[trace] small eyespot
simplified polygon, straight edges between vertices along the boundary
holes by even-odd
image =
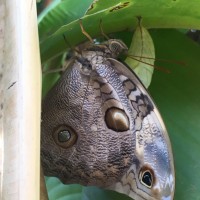
[[[57,128],[56,129],[53,134],[53,138],[56,144],[62,147],[63,148],[68,148],[74,145],[77,140],[77,135],[75,131],[70,127],[68,126],[62,125]]]
[[[154,182],[154,178],[153,171],[150,169],[143,169],[145,168],[141,169],[139,177],[141,183],[148,188],[152,188]]]

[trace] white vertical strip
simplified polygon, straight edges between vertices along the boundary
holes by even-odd
[[[1,81],[3,89],[3,93],[1,93],[2,105],[3,108],[2,127],[4,146],[3,155],[3,175],[1,197],[2,200],[39,200],[39,192],[40,162],[39,158],[40,152],[40,131],[41,79],[39,48],[37,29],[36,0],[0,0],[5,7],[4,44],[4,50],[2,64],[2,72],[3,76]]]
[[[3,66],[3,59],[4,41],[4,31],[5,19],[4,21],[5,13],[5,7],[2,1],[0,0],[0,199],[2,199],[2,189],[3,171],[3,121],[2,123],[3,115],[3,95],[3,86],[2,82]]]

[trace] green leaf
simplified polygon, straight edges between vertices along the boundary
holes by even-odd
[[[199,157],[200,151],[200,94],[199,90],[200,82],[200,70],[199,66],[200,60],[199,56],[200,54],[200,46],[189,39],[183,34],[174,30],[154,30],[150,32],[154,41],[154,43],[158,58],[165,58],[173,60],[180,60],[186,62],[187,66],[179,66],[175,64],[169,64],[163,63],[163,67],[168,68],[171,72],[169,75],[155,70],[150,88],[151,93],[154,98],[163,117],[170,136],[174,155],[176,179],[175,200],[200,200],[200,169],[199,171],[200,161]]]
[[[77,184],[72,185],[68,185],[67,187],[60,182],[57,178],[46,178],[47,188],[48,192],[49,200],[73,200],[71,199],[77,200],[81,199],[82,193],[82,186],[81,186]]]
[[[127,30],[132,30],[138,25],[137,16],[142,16],[143,22],[143,26],[146,28],[185,28],[200,29],[200,10],[198,6],[200,4],[198,0],[189,1],[185,0],[158,0],[152,1],[146,0],[140,1],[142,0],[108,0],[100,0],[93,4],[94,12],[90,9],[86,15],[82,17],[84,26],[86,30],[92,37],[96,37],[100,35],[100,31],[99,26],[100,19],[102,19],[103,23],[104,32],[107,34],[120,31]],[[80,43],[87,39],[82,33],[80,27],[78,18],[63,26],[57,30],[53,37],[46,38],[41,44],[41,53],[42,63],[46,62],[53,57],[61,53],[66,50],[66,45],[63,41],[62,35],[65,33],[72,46]],[[85,1],[79,1],[75,8],[77,9],[82,7],[85,3]],[[67,8],[63,6],[63,9],[67,9]]]
[[[69,24],[73,21],[83,17],[85,13],[86,13],[93,1],[94,0],[86,0],[82,1],[78,0],[56,0],[51,4],[42,12],[38,18],[38,27],[39,31],[40,45],[41,59],[43,64],[47,64],[48,63],[43,61],[48,61],[58,56],[63,52],[66,51],[67,47],[68,47],[63,38],[63,34],[62,34],[57,37],[53,37],[55,38],[50,37],[54,32],[62,26],[68,24]],[[64,33],[72,46],[75,42],[71,42],[69,37],[70,33]]]
[[[155,52],[153,41],[147,29],[143,27],[143,26],[139,24],[136,29],[133,35],[132,41],[128,51],[128,56],[125,61],[134,71],[140,79],[146,88],[148,88],[151,82],[152,75],[154,70],[154,66]]]
[[[82,17],[83,17],[89,8],[93,1],[94,0],[84,0],[84,4],[83,2],[81,5],[80,0],[72,0],[74,1],[66,0],[54,0],[40,15],[38,18],[39,37],[41,41],[52,34],[63,25],[68,24],[73,21]]]
[[[82,186],[77,184],[68,185],[64,185],[56,178],[50,177],[52,178],[47,177],[46,180],[47,187],[49,198],[49,200],[95,200],[121,200],[133,200],[123,194],[120,194],[116,192],[107,190],[104,190],[93,186],[85,187]]]

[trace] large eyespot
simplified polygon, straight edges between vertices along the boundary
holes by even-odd
[[[56,144],[62,147],[63,148],[68,148],[74,145],[77,140],[77,135],[75,131],[70,127],[68,126],[62,125],[57,128],[56,129],[53,134],[53,138]]]
[[[154,184],[155,180],[154,174],[152,169],[149,168],[149,170],[147,167],[143,167],[140,172],[139,179],[142,184],[148,188],[152,188],[153,184]]]
[[[105,116],[105,120],[107,127],[115,131],[116,131],[120,132],[129,130],[129,120],[127,115],[124,110],[123,110],[115,107],[111,107],[113,108],[110,108],[106,111]]]

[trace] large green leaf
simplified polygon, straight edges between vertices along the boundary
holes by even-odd
[[[155,50],[154,46],[153,41],[147,29],[143,27],[141,23],[139,22],[138,26],[134,32],[131,44],[129,48],[128,53],[129,56],[125,59],[125,63],[129,65],[131,67],[142,82],[145,87],[148,88],[151,82],[154,66],[155,56]]]
[[[69,24],[73,21],[83,17],[87,11],[94,0],[86,0],[82,1],[78,0],[56,0],[51,4],[42,12],[38,18],[38,24],[40,43],[41,59],[46,61],[45,57],[47,57],[53,59],[63,51],[67,50],[67,45],[64,40],[62,35],[61,35],[57,37],[50,37],[53,33],[63,25]],[[69,42],[73,45],[73,43]],[[46,52],[45,54],[43,53]]]
[[[182,34],[176,31],[170,30],[156,30],[151,32],[154,41],[157,54],[157,58],[167,58],[185,61],[188,65],[185,67],[180,67],[174,64],[166,65],[166,67],[172,72],[168,75],[158,71],[154,72],[152,83],[150,87],[151,93],[159,107],[169,132],[172,144],[174,156],[176,176],[176,185],[175,200],[200,200],[200,161],[199,157],[200,153],[200,77],[200,46],[191,41]]]
[[[49,178],[46,178],[47,189],[48,189],[49,200],[123,200],[132,200],[131,198],[113,191],[105,190],[93,186],[87,187],[83,187],[80,185],[76,184],[68,185],[69,186],[64,185],[56,178],[50,177],[52,178],[47,177]]]
[[[84,16],[89,8],[93,0],[84,0],[84,3],[80,5],[80,0],[54,0],[40,15],[38,18],[38,25],[40,41],[51,35],[64,24],[68,24],[73,21]]]
[[[152,83],[150,87],[150,91],[163,117],[167,127],[172,144],[175,164],[176,178],[175,200],[200,200],[200,169],[199,171],[200,163],[199,155],[200,153],[200,90],[200,71],[199,64],[200,46],[189,39],[181,32],[174,30],[151,30],[150,32],[155,44],[156,54],[156,58],[163,58],[171,60],[181,60],[187,63],[187,66],[178,66],[177,64],[157,63],[155,65],[161,65],[172,72],[169,74],[155,70]],[[63,185],[56,179],[48,179],[47,184],[49,190],[50,200],[61,199],[67,199],[68,195],[70,200],[92,200],[96,199],[113,200],[128,200],[129,198],[114,192],[110,192],[95,188],[96,187],[82,188],[78,185]],[[70,196],[75,189],[77,196]],[[60,198],[55,198],[56,193],[60,194]],[[54,190],[54,187],[59,188],[59,190]],[[52,180],[54,184],[52,186]]]
[[[116,32],[135,28],[137,24],[137,16],[142,16],[143,20],[143,26],[146,28],[187,28],[200,29],[200,8],[199,10],[200,2],[197,0],[190,1],[184,0],[156,0],[152,1],[146,0],[108,0],[99,0],[93,5],[93,9],[89,10],[87,14],[83,17],[82,17],[84,26],[91,36],[94,37],[100,35],[99,22],[101,18],[103,21],[103,27],[105,32],[108,33]],[[55,33],[53,37],[49,37],[43,38],[43,41],[41,43],[41,53],[42,63],[44,63],[66,50],[67,46],[64,41],[62,35],[65,33],[72,46],[80,43],[87,39],[81,32],[79,23],[79,19],[81,16],[76,16],[72,22],[68,23],[63,23],[63,26]],[[79,10],[85,5],[85,1],[79,1],[73,8],[72,10]],[[67,18],[66,13],[62,11],[68,9],[63,3],[62,10],[54,14],[56,15],[60,14],[60,15]],[[53,22],[53,23],[60,26],[61,24],[56,17]],[[66,2],[74,2],[69,0]],[[40,29],[44,29],[41,26]],[[48,19],[51,15],[49,14]]]

